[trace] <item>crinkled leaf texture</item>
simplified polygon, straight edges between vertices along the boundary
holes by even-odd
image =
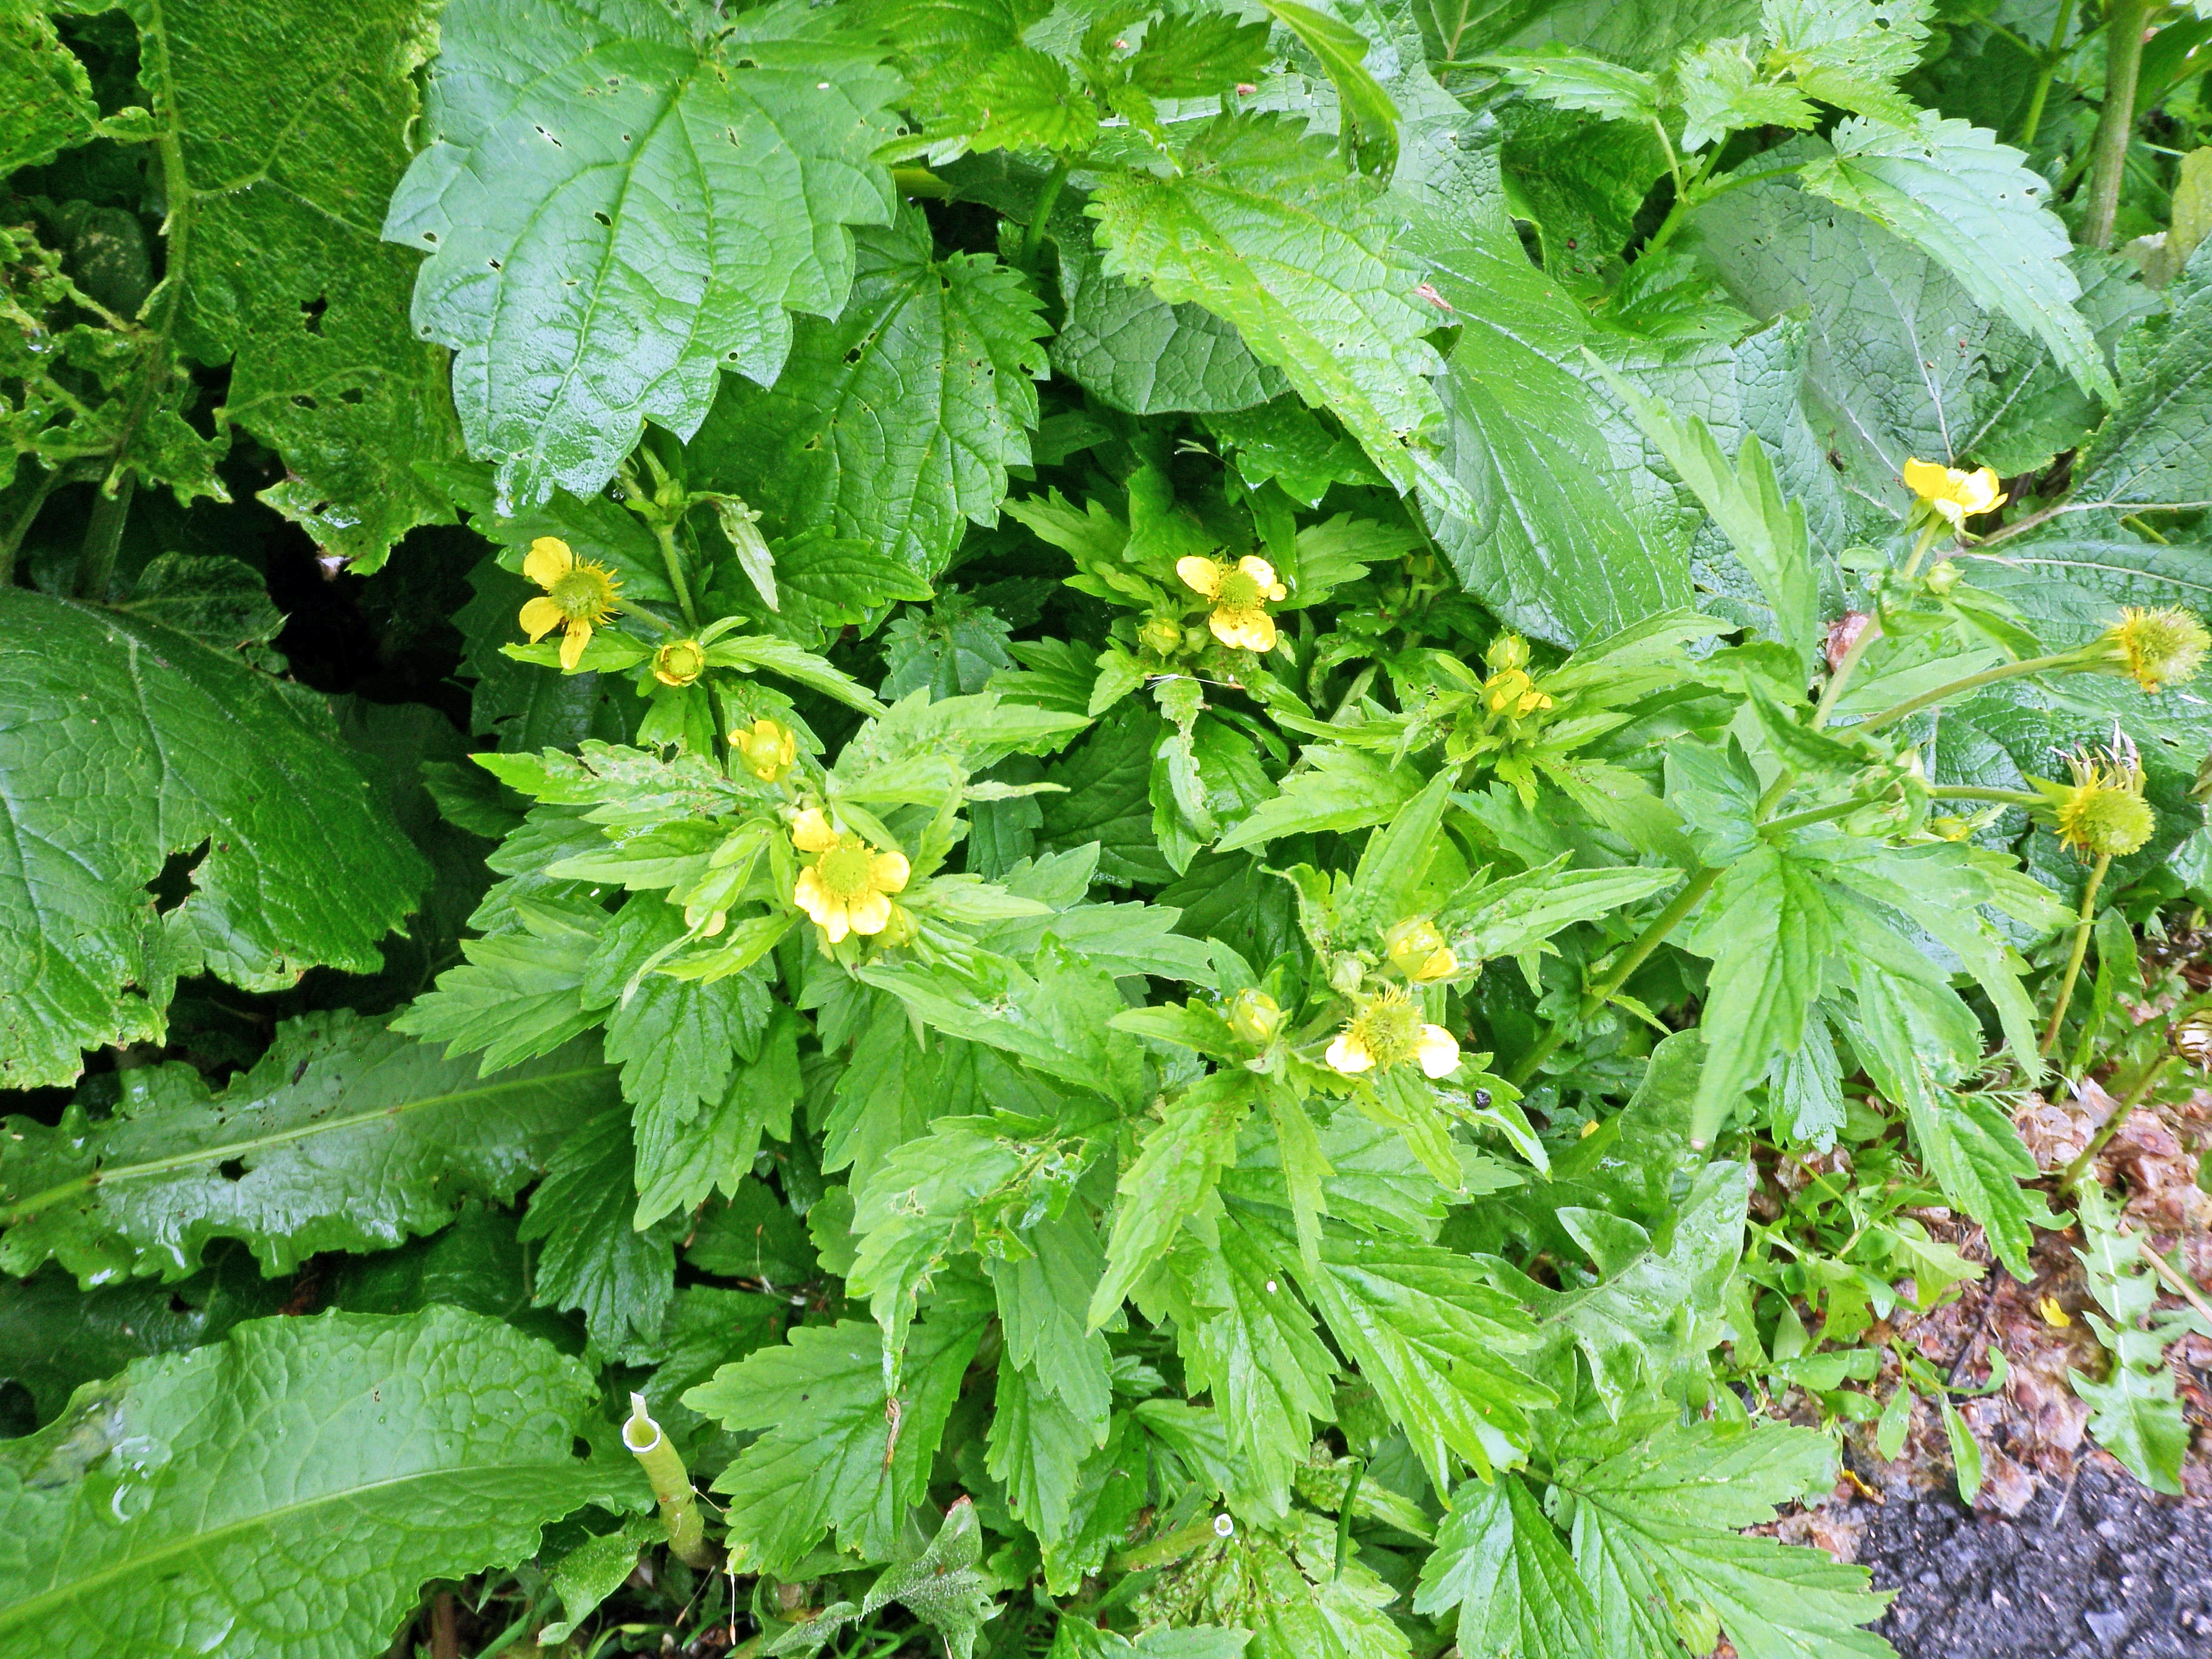
[[[441,354],[413,334],[406,315],[413,261],[379,239],[379,219],[407,163],[406,134],[419,110],[415,74],[432,36],[422,0],[371,0],[336,8],[304,0],[168,0],[130,7],[142,33],[141,73],[157,124],[175,133],[191,196],[174,210],[168,252],[184,280],[179,343],[194,357],[232,367],[222,417],[282,453],[285,476],[260,498],[302,526],[326,550],[372,571],[412,526],[452,520],[449,503],[416,466],[451,459],[459,447]]]
[[[597,1401],[590,1373],[546,1344],[483,1316],[439,1306],[404,1318],[340,1314],[257,1321],[236,1328],[222,1344],[138,1363],[112,1382],[86,1385],[61,1420],[0,1450],[0,1650],[65,1659],[350,1659],[383,1649],[424,1581],[512,1565],[535,1550],[541,1527],[590,1502],[617,1509],[642,1506],[645,1483],[629,1460],[577,1459],[571,1446]]]
[[[1401,493],[1427,471],[1433,487],[1452,488],[1410,447],[1442,413],[1426,379],[1440,365],[1425,336],[1445,319],[1415,292],[1420,278],[1394,245],[1396,220],[1375,187],[1345,172],[1328,142],[1286,116],[1223,116],[1204,125],[1182,146],[1180,175],[1169,179],[1128,173],[1109,179],[1091,202],[1106,274],[1146,283],[1170,303],[1196,302],[1233,323],[1256,358],[1281,372],[1307,402],[1330,409]]]
[[[331,735],[303,714],[301,699],[238,661],[160,625],[16,588],[0,587],[0,1080],[16,1087],[69,1084],[79,1074],[79,1050],[103,1043],[160,1039],[174,980],[204,969],[249,990],[281,989],[315,964],[368,973],[380,966],[378,941],[409,913],[429,872]],[[146,890],[173,854],[190,860],[192,891],[164,915]]]
[[[0,1150],[0,1267],[21,1274],[55,1259],[88,1285],[123,1274],[156,1273],[173,1281],[195,1271],[210,1241],[228,1237],[246,1242],[267,1274],[289,1273],[318,1250],[380,1250],[444,1226],[464,1196],[504,1200],[539,1173],[565,1134],[616,1097],[614,1073],[586,1042],[478,1080],[476,1066],[343,1011],[288,1021],[259,1064],[216,1096],[191,1067],[179,1062],[127,1071],[114,1114],[95,1121],[72,1106],[57,1128],[14,1118]]]
[[[454,349],[454,398],[471,452],[495,463],[502,512],[544,501],[556,484],[588,496],[609,479],[649,417],[687,438],[708,412],[721,368],[772,383],[792,343],[791,309],[834,315],[844,302],[855,265],[850,225],[888,223],[896,204],[888,172],[870,157],[894,128],[883,109],[899,86],[874,47],[841,32],[838,17],[794,0],[726,18],[702,3],[574,0],[524,11],[495,0],[461,0],[444,11],[428,114],[436,140],[419,155],[393,198],[384,234],[431,252],[418,277],[413,311],[418,333]]]
[[[789,360],[770,392],[731,379],[689,452],[703,472],[695,484],[729,489],[778,514],[787,532],[826,524],[839,536],[864,539],[926,579],[942,569],[970,520],[990,525],[1007,489],[1007,467],[1029,464],[1027,430],[1038,419],[1035,380],[1046,373],[1037,301],[1019,274],[983,253],[933,258],[929,226],[918,210],[907,209],[890,229],[860,232],[854,289],[836,321],[799,323]]]

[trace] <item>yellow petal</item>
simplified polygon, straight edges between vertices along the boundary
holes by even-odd
[[[574,566],[576,558],[568,544],[558,538],[541,537],[533,541],[523,563],[523,573],[527,578],[539,586],[549,589]]]
[[[1262,653],[1272,650],[1277,638],[1273,620],[1261,610],[1254,609],[1244,611],[1219,610],[1212,613],[1208,623],[1216,637],[1234,648],[1246,648]]]
[[[1424,1024],[1417,1048],[1417,1058],[1423,1072],[1432,1079],[1444,1078],[1459,1066],[1461,1053],[1459,1044],[1448,1030],[1436,1024]]]
[[[837,838],[822,810],[810,807],[800,811],[791,823],[790,831],[793,843],[800,851],[817,854],[829,851],[836,845]]]
[[[1923,499],[1936,501],[1948,495],[1951,488],[1951,470],[1942,465],[1908,459],[1902,470],[1902,480],[1905,485]]]
[[[818,923],[824,921],[829,910],[834,902],[821,884],[814,870],[811,867],[801,872],[794,885],[794,902],[812,920]]]
[[[823,913],[815,918],[829,943],[833,945],[841,943],[851,931],[848,908],[846,905],[833,899],[825,904]]]
[[[570,619],[560,651],[560,660],[564,672],[572,672],[575,669],[593,633],[592,623],[585,618]]]
[[[564,623],[565,616],[551,599],[540,596],[527,601],[520,611],[520,623],[533,643]]]
[[[1325,1054],[1325,1060],[1329,1066],[1341,1073],[1358,1074],[1371,1069],[1375,1064],[1374,1058],[1363,1042],[1348,1030],[1340,1034],[1332,1042]]]
[[[1188,586],[1203,597],[1211,599],[1217,593],[1224,572],[1223,567],[1212,559],[1196,556],[1188,556],[1177,561],[1176,567],[1176,574]]]
[[[1999,479],[1992,468],[1984,467],[1963,478],[1956,493],[1967,514],[1978,514],[1991,511],[2005,499],[1999,488]]]
[[[1238,568],[1253,579],[1264,599],[1279,600],[1286,597],[1288,590],[1279,581],[1275,569],[1268,561],[1255,556],[1245,556],[1238,560]]]
[[[901,853],[895,851],[878,855],[871,868],[871,884],[882,894],[902,892],[909,878],[910,868],[908,859]]]
[[[862,935],[872,935],[882,932],[890,919],[891,909],[890,900],[882,892],[868,892],[849,902],[846,909],[851,931]]]

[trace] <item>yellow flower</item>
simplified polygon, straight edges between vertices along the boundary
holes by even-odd
[[[1328,1064],[1340,1073],[1356,1075],[1380,1066],[1385,1068],[1415,1060],[1431,1079],[1443,1078],[1457,1068],[1460,1062],[1459,1044],[1443,1027],[1421,1022],[1418,1007],[1402,989],[1393,987],[1370,1000],[1332,1042],[1324,1056]]]
[[[1553,708],[1555,699],[1535,690],[1526,670],[1516,667],[1500,671],[1483,684],[1488,708],[1493,713],[1510,712],[1514,718],[1523,718],[1538,710]]]
[[[521,607],[519,622],[533,644],[557,628],[565,631],[559,658],[563,670],[574,670],[595,628],[610,621],[617,609],[618,580],[605,567],[594,562],[578,559],[568,544],[557,538],[542,537],[534,540],[524,562],[524,575],[546,591]]]
[[[1424,983],[1447,977],[1459,969],[1457,958],[1431,921],[1424,917],[1402,921],[1389,931],[1384,939],[1385,951],[1391,965],[1413,982]]]
[[[872,935],[883,933],[892,919],[893,908],[888,896],[904,890],[910,874],[908,859],[899,852],[878,853],[860,837],[836,832],[819,808],[801,811],[790,824],[793,842],[800,852],[818,854],[814,863],[799,873],[793,898],[833,945],[852,933]]]
[[[2149,839],[2156,825],[2153,811],[2143,799],[2144,776],[2130,746],[2069,756],[2071,787],[2039,781],[2038,787],[2047,800],[2049,821],[2062,842],[2081,858],[2123,857],[2139,850]]]
[[[652,671],[655,678],[665,685],[679,688],[691,684],[697,680],[705,665],[702,648],[695,639],[681,639],[665,643],[656,651]]]
[[[1997,475],[1987,466],[1971,472],[1909,458],[1903,469],[1902,480],[1935,513],[1957,529],[1965,518],[1990,512],[2009,498],[2000,490]]]
[[[1203,556],[1191,556],[1177,560],[1176,574],[1187,586],[1214,605],[1209,621],[1213,635],[1226,645],[1264,653],[1272,649],[1276,641],[1276,626],[1263,607],[1265,603],[1286,599],[1287,591],[1267,561],[1251,555],[1242,557],[1231,567]]]
[[[796,735],[790,728],[772,719],[762,717],[750,726],[733,729],[728,735],[728,740],[736,748],[748,769],[763,781],[774,783],[795,761],[797,750]]]
[[[2125,608],[2097,642],[2112,666],[2124,670],[2145,693],[2158,693],[2167,684],[2185,681],[2195,676],[2212,646],[2212,635],[2197,617],[2183,608]]]
[[[2048,1325],[2056,1328],[2064,1328],[2072,1325],[2071,1318],[2054,1296],[2045,1295],[2037,1304],[2038,1310]]]

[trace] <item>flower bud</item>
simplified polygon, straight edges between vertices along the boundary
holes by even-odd
[[[1329,982],[1332,988],[1341,994],[1350,994],[1357,991],[1364,980],[1365,973],[1364,966],[1355,956],[1339,956],[1332,964],[1329,972]]]
[[[737,728],[728,735],[747,769],[763,781],[775,782],[795,761],[797,750],[795,735],[790,728],[774,720],[763,717],[748,727]]]
[[[1206,626],[1193,624],[1183,630],[1183,649],[1193,652],[1201,650],[1206,647],[1210,637],[1209,630]]]
[[[1185,633],[1183,627],[1172,618],[1155,617],[1147,620],[1139,630],[1139,640],[1144,647],[1162,656],[1172,655],[1184,643]]]
[[[1282,1012],[1273,999],[1262,991],[1249,988],[1238,992],[1230,1001],[1228,1017],[1231,1030],[1241,1041],[1261,1047],[1272,1041],[1280,1026]]]
[[[1939,597],[1947,595],[1956,586],[1963,574],[1960,567],[1953,561],[1947,559],[1939,562],[1927,572],[1924,580],[1929,592]]]
[[[1415,983],[1425,983],[1449,976],[1459,968],[1457,958],[1430,918],[1421,917],[1401,921],[1386,933],[1384,941],[1389,963],[1401,974]]]
[[[703,651],[696,640],[686,638],[667,641],[656,651],[653,662],[652,674],[662,684],[672,687],[688,686],[696,681],[705,666]]]
[[[1517,635],[1509,633],[1499,635],[1485,651],[1484,660],[1496,672],[1506,672],[1525,669],[1530,659],[1529,647],[1525,639]]]
[[[2157,693],[2166,685],[2187,680],[2197,673],[2212,644],[2212,635],[2195,615],[2179,607],[2152,609],[2126,607],[2095,644],[2103,665],[2128,674],[2145,693]]]

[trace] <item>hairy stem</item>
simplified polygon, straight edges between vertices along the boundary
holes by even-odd
[[[107,602],[120,541],[135,491],[136,474],[125,470],[96,495],[83,539],[78,563],[78,595],[98,605]]]
[[[2048,1058],[2053,1052],[2083,963],[2094,919],[2095,901],[2112,860],[2111,854],[2100,854],[2093,867],[2081,902],[2073,940],[2051,1018],[2039,1047],[2039,1053]]]
[[[698,627],[698,619],[683,568],[681,551],[676,543],[674,521],[657,514],[651,520],[654,534],[660,549],[667,575],[687,625],[695,629]]]
[[[1019,246],[1018,262],[1024,270],[1035,274],[1039,252],[1050,215],[1065,185],[1072,164],[1065,158],[1060,161],[1041,186]]]
[[[2110,248],[2119,193],[2133,129],[2145,23],[2151,9],[2151,0],[2111,0],[2106,25],[2107,69],[2104,105],[2093,149],[2087,204],[2081,238],[2085,246],[2101,250]]]
[[[2017,143],[2023,151],[2031,150],[2039,134],[2051,85],[2063,55],[2062,49],[2075,9],[2075,0],[2062,0],[2049,43],[2039,59],[2039,67]]]
[[[14,518],[0,533],[0,587],[12,584],[16,554],[51,493],[62,480],[61,471],[58,468],[43,470],[27,500]]]
[[[1927,791],[1930,799],[1948,800],[1978,800],[2030,808],[2044,805],[2043,798],[2031,792],[1987,788],[1970,786],[1934,786]]]
[[[1723,872],[1711,866],[1693,873],[1675,897],[1632,945],[1620,962],[1587,993],[1578,1011],[1578,1020],[1587,1020],[1602,1007],[1712,889]],[[1507,1081],[1521,1087],[1567,1038],[1567,1023],[1558,1024],[1506,1074]]]
[[[1869,734],[1904,719],[1927,708],[1942,703],[1991,683],[2075,665],[2078,653],[2069,652],[2005,664],[1948,684],[1892,706],[1851,729],[1854,734]]]
[[[2094,1160],[2162,1075],[2174,1057],[2170,1049],[2154,1060],[2076,1158],[2062,1172],[2056,1184],[2060,1194],[2069,1192],[2094,1167]]]

